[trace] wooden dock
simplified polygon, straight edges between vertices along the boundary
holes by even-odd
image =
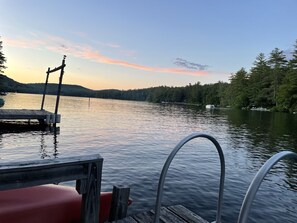
[[[160,223],[210,223],[196,214],[181,205],[174,205],[176,206],[165,207],[161,207]],[[154,211],[152,210],[150,211],[149,211],[130,216],[120,220],[114,221],[111,223],[153,223],[154,217]]]
[[[0,121],[3,120],[28,120],[28,124],[32,120],[38,120],[40,124],[51,125],[57,126],[56,125],[56,123],[60,123],[61,117],[58,113],[59,104],[61,92],[62,82],[64,73],[64,69],[66,65],[65,62],[66,56],[64,56],[62,61],[62,65],[53,69],[48,68],[48,70],[46,73],[46,78],[43,95],[41,105],[41,109],[39,110],[17,109],[0,109]],[[58,86],[56,102],[55,111],[54,113],[44,110],[45,97],[46,95],[49,76],[52,72],[53,73],[57,71],[60,71],[59,83]]]
[[[58,114],[53,113],[45,110],[37,110],[17,109],[0,109],[0,120],[28,120],[29,123],[32,120],[37,120],[41,123],[48,125],[59,123],[60,123],[61,116]]]

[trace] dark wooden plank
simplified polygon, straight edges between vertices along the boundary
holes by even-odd
[[[145,212],[139,213],[133,216],[133,217],[137,222],[142,223],[152,223],[154,215],[151,211],[149,211]]]
[[[181,205],[174,205],[176,206],[165,207],[161,207],[160,214],[160,223],[210,223],[196,214]],[[139,213],[133,216],[128,217],[121,220],[115,221],[113,222],[122,223],[152,223],[154,219],[154,210],[150,210],[152,211],[148,211],[141,213]]]
[[[181,218],[177,215],[173,214],[175,213],[171,211],[165,207],[161,207],[160,214],[160,221],[164,223],[187,223],[186,221]],[[153,209],[151,212],[154,214],[154,213]]]
[[[68,158],[50,159],[30,161],[12,162],[4,163],[0,163],[0,190],[10,189],[14,189],[18,188],[44,184],[61,182],[71,180],[84,179],[88,179],[87,168],[89,163],[102,163],[103,159],[98,155],[92,156],[84,156]]]
[[[1,117],[20,116],[25,116],[32,115],[41,116],[45,116],[49,114],[54,114],[54,113],[46,111],[47,110],[39,110],[21,109],[0,109],[0,117],[3,118]]]
[[[6,171],[13,172],[19,171],[21,169],[31,168],[35,167],[38,168],[42,166],[65,166],[75,164],[81,164],[93,162],[97,161],[98,159],[101,161],[103,160],[101,156],[99,155],[85,155],[83,156],[66,157],[62,158],[54,159],[34,160],[25,161],[7,162],[0,162],[0,175]]]
[[[109,221],[115,221],[119,219],[125,218],[127,214],[128,204],[130,192],[130,188],[129,187],[121,186],[114,186],[113,189],[112,201],[109,219]]]
[[[9,171],[1,174],[0,186],[0,190],[4,190],[8,188],[12,189],[16,189],[22,187],[27,187],[46,184],[55,183],[74,180],[79,179],[87,179],[87,175],[84,172],[85,168],[83,163],[82,165],[76,165],[64,167],[43,167],[39,172],[37,168],[32,168],[32,170],[26,169],[21,169],[17,172],[13,172]]]
[[[130,216],[123,219],[114,221],[111,222],[114,223],[139,223],[137,221],[133,219],[134,218]]]
[[[46,72],[48,73],[52,73],[57,71],[65,67],[66,65],[67,64],[62,64],[61,66],[54,68],[51,70],[50,69]]]
[[[183,219],[187,222],[192,223],[209,223],[209,222],[205,220],[196,214],[184,207],[185,206],[180,205],[176,205],[174,206],[168,207],[169,210],[173,212],[177,215]]]

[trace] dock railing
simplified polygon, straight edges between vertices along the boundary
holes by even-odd
[[[50,159],[31,161],[25,161],[4,163],[0,163],[0,190],[6,190],[22,188],[46,184],[53,183],[76,180],[76,189],[80,195],[82,193],[81,218],[81,223],[98,223],[99,217],[101,181],[103,158],[99,155],[89,155],[87,156],[83,156],[67,158]]]
[[[242,204],[237,222],[240,223],[245,223],[247,220],[250,209],[253,201],[259,188],[265,177],[273,166],[278,162],[283,159],[286,158],[292,158],[296,160],[297,162],[297,154],[293,152],[287,151],[283,151],[278,153],[273,156],[263,164],[263,165],[259,170],[252,181],[247,191]]]
[[[217,141],[216,139],[209,135],[205,134],[198,133],[194,133],[181,140],[172,151],[168,157],[163,167],[159,180],[157,196],[156,202],[155,209],[154,223],[159,223],[160,214],[161,202],[163,194],[163,189],[168,169],[173,159],[177,153],[185,144],[193,139],[198,138],[205,138],[211,141],[215,146],[219,154],[220,160],[221,171],[220,176],[219,195],[218,202],[217,206],[216,223],[221,223],[221,213],[223,198],[224,181],[225,177],[225,163],[223,151],[220,145]]]

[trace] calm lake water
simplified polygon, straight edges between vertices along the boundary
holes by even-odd
[[[244,195],[254,175],[265,161],[278,151],[289,150],[297,152],[297,115],[251,111],[222,110],[206,111],[193,107],[113,100],[95,99],[72,97],[61,97],[59,113],[63,116],[57,131],[41,131],[33,129],[29,131],[20,131],[0,129],[0,161],[32,159],[39,159],[98,153],[104,158],[102,190],[107,191],[112,190],[112,185],[120,184],[131,186],[131,196],[134,201],[129,210],[130,214],[140,211],[153,208],[155,200],[158,180],[161,169],[168,155],[177,143],[186,136],[194,132],[203,132],[214,136],[220,143],[224,151],[226,162],[226,174],[223,211],[223,223],[236,222]],[[219,159],[215,148],[208,140],[196,139],[188,144],[178,153],[169,170],[165,185],[164,205],[182,204],[211,222],[215,219],[216,205],[219,180]],[[297,222],[297,165],[289,161],[279,163],[270,173],[262,184],[251,209],[250,222]],[[36,109],[40,108],[41,95],[17,94],[10,94],[4,97],[6,102],[3,108],[19,108]],[[52,96],[48,96],[46,102],[46,109],[53,111],[56,99]]]

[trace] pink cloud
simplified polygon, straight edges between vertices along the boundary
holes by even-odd
[[[171,73],[184,74],[196,76],[202,76],[207,74],[207,72],[203,71],[194,71],[178,68],[161,68],[146,66],[128,62],[126,61],[118,60],[107,57],[106,57],[95,51],[89,48],[84,48],[82,52],[81,57],[92,60],[102,63],[109,64],[118,65],[135,69],[140,70],[163,73]]]
[[[12,39],[4,37],[3,38],[3,43],[9,46],[17,47],[22,48],[39,48],[39,47],[44,45],[45,43],[44,41],[40,40],[29,40],[31,41],[26,40],[22,40]]]
[[[126,67],[134,69],[152,72],[163,73],[170,73],[186,75],[199,76],[203,76],[209,73],[205,71],[196,71],[179,68],[170,67],[164,68],[148,66],[143,65],[129,62],[127,61],[115,59],[105,56],[89,46],[84,45],[80,45],[69,41],[57,36],[48,36],[41,39],[29,39],[17,39],[3,38],[3,42],[8,45],[14,47],[40,49],[45,49],[62,54],[70,55],[81,58],[94,61],[100,63],[108,64]]]

